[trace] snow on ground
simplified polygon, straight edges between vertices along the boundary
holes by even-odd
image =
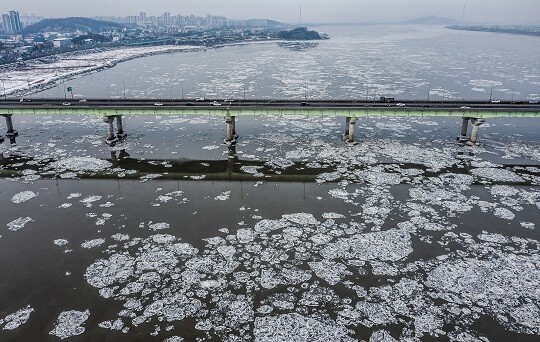
[[[199,48],[190,46],[147,46],[145,47],[136,47],[108,50],[102,50],[98,49],[64,54],[53,56],[51,63],[45,63],[41,62],[42,59],[31,60],[26,62],[24,68],[2,67],[2,78],[5,83],[6,96],[21,94],[30,89],[33,91],[51,86],[62,80],[69,79],[106,68],[112,67],[121,62],[140,57],[156,54],[193,50]]]

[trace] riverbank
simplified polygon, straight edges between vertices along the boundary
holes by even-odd
[[[120,63],[134,59],[154,55],[169,53],[196,51],[219,48],[227,46],[274,42],[279,42],[279,40],[267,40],[263,41],[246,41],[210,46],[181,46],[173,45],[163,46],[125,47],[104,51],[99,49],[65,53],[29,61],[19,66],[13,64],[1,67],[0,71],[3,75],[1,81],[3,86],[1,95],[5,97],[24,97],[48,89],[68,80],[115,66]]]

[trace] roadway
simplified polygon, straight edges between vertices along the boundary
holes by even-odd
[[[480,118],[497,117],[540,117],[540,104],[535,101],[518,101],[510,102],[494,101],[488,102],[466,101],[397,101],[393,102],[371,101],[337,100],[236,100],[213,99],[200,101],[195,99],[89,99],[80,100],[60,99],[2,99],[0,103],[0,114],[93,114],[105,116],[130,114],[137,115],[145,114],[168,115],[223,115],[227,116],[246,115],[326,115],[349,116],[353,117],[374,115],[401,116],[455,116]]]

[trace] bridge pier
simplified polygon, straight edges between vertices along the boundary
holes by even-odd
[[[237,135],[235,129],[235,116],[227,116],[226,118],[225,116],[226,126],[226,137],[225,142],[228,143],[233,143],[236,141]]]
[[[117,127],[116,138],[120,139],[125,137],[126,135],[124,132],[123,128],[122,117],[121,115],[117,115],[116,118]]]
[[[469,140],[472,144],[476,144],[478,139],[478,132],[479,126],[483,124],[484,123],[484,119],[471,119],[472,128],[471,133],[470,139]]]
[[[346,117],[345,130],[344,135],[346,138],[349,134],[349,124],[350,126],[351,117]]]
[[[6,136],[11,138],[14,137],[18,136],[18,132],[15,130],[14,129],[12,119],[12,114],[5,114],[1,115],[4,116],[6,121],[6,125],[7,129]]]
[[[114,132],[114,128],[113,124],[115,117],[113,116],[105,116],[107,117],[103,117],[103,121],[108,124],[108,132],[106,140],[107,145],[108,144],[113,144],[118,141],[118,139],[115,134]]]
[[[464,117],[462,123],[461,132],[459,138],[458,136],[458,140],[462,141],[466,141],[467,139],[468,123],[470,119],[471,118]]]
[[[356,124],[357,119],[354,117],[347,117],[346,120],[346,141],[350,143],[353,143],[355,139],[354,138],[355,122]]]

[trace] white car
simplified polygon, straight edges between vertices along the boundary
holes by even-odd
[[[79,101],[79,102],[83,102],[83,103],[88,101],[86,99],[82,99],[80,100]]]
[[[153,106],[163,106],[163,103],[157,102],[153,104],[155,105]]]
[[[71,106],[71,103],[67,102],[65,102],[61,105],[66,106]]]
[[[221,104],[216,101],[215,101],[211,104],[214,106],[221,106]]]
[[[397,103],[396,106],[400,107],[404,107],[407,106],[403,103]]]
[[[205,98],[204,97],[200,97],[195,100],[199,102],[201,101],[205,101]]]
[[[463,106],[459,108],[463,109],[470,109],[470,107],[468,106]]]

